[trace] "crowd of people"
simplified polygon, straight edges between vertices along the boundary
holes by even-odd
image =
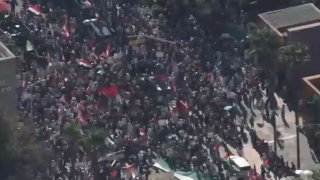
[[[94,6],[94,2],[86,1],[90,3],[80,11],[79,17],[69,17],[67,11],[52,4],[46,7],[46,16],[37,15],[27,10],[28,6],[19,13],[19,19],[31,30],[28,41],[34,47],[29,50],[24,50],[24,57],[19,76],[19,109],[26,117],[31,116],[38,128],[36,131],[40,139],[48,142],[55,156],[47,174],[61,180],[74,179],[106,179],[135,178],[148,179],[150,168],[160,157],[164,159],[175,169],[198,172],[212,178],[228,179],[232,175],[230,168],[225,166],[224,159],[229,157],[220,157],[219,147],[223,147],[229,156],[232,154],[226,143],[237,149],[240,156],[244,144],[248,142],[248,135],[250,135],[253,146],[262,157],[264,164],[261,168],[261,177],[266,178],[266,171],[272,171],[276,177],[290,176],[295,169],[294,164],[290,167],[283,159],[274,155],[266,143],[259,139],[253,129],[254,123],[254,115],[250,119],[251,129],[247,123],[248,116],[258,109],[263,109],[264,105],[262,86],[255,69],[244,61],[243,53],[245,46],[243,41],[239,41],[228,34],[222,34],[218,40],[200,28],[195,17],[182,18],[175,28],[167,26],[167,20],[164,14],[154,12],[152,8],[120,3],[115,5],[105,4],[111,6],[115,12],[111,21],[105,22],[109,16],[103,9],[111,8]],[[82,143],[77,144],[71,143],[67,136],[70,127],[79,127],[83,136],[91,136],[97,128],[105,133],[105,141],[86,152]],[[104,27],[111,33],[103,36]]]

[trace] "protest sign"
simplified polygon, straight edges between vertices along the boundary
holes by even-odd
[[[159,58],[163,58],[164,56],[164,52],[156,52],[156,57]]]
[[[147,41],[146,40],[145,38],[140,38],[140,39],[129,41],[129,45],[133,45],[132,46],[134,45],[138,45],[143,44]]]

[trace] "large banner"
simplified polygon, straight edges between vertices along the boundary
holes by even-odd
[[[129,45],[131,45],[131,46],[144,44],[146,41],[146,39],[144,38],[140,38],[140,39],[129,41]]]

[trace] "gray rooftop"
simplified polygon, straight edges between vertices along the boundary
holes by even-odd
[[[320,22],[320,12],[318,8],[316,7],[311,3],[307,4],[306,4],[287,8],[269,12],[263,13],[258,15],[267,23],[267,24],[273,28],[278,29],[278,28],[290,26],[297,25],[304,23],[313,22],[319,20]]]
[[[0,61],[6,60],[9,59],[16,57],[15,56],[1,41],[0,44]]]

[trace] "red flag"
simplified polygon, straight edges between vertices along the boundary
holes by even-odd
[[[36,15],[40,15],[42,13],[41,9],[36,6],[37,5],[33,5],[31,6],[27,9]]]
[[[111,46],[112,45],[108,44],[105,49],[100,56],[100,57],[104,57],[105,58],[109,57],[111,48]]]
[[[166,74],[158,74],[160,75],[156,75],[155,79],[159,81],[167,81],[169,78],[170,77]]]
[[[267,168],[271,167],[270,166],[270,162],[271,161],[267,160],[264,162],[264,166]]]
[[[86,110],[85,103],[84,101],[80,101],[79,105],[78,106],[78,119],[83,126],[84,124],[84,126],[88,124],[88,117],[86,113],[85,112]]]
[[[174,92],[178,91],[177,90],[175,76],[172,80],[172,87]]]
[[[96,41],[94,40],[90,40],[87,42],[87,46],[91,49],[96,43]]]
[[[177,109],[179,113],[186,113],[188,111],[188,107],[187,103],[180,100],[180,101],[177,102]]]
[[[104,86],[100,88],[99,92],[104,95],[110,97],[114,97],[118,94],[118,90],[119,91],[117,86],[114,85],[109,87]]]
[[[111,174],[111,176],[115,178],[118,177],[118,172],[117,171],[113,171]]]
[[[78,119],[80,123],[84,126],[88,125],[88,121],[89,119],[86,113],[85,113],[80,110],[78,112]]]
[[[78,110],[78,118],[81,124],[85,126],[88,125],[88,119],[89,121],[88,115],[84,112],[86,108],[84,104],[84,101],[82,101],[79,103]]]

